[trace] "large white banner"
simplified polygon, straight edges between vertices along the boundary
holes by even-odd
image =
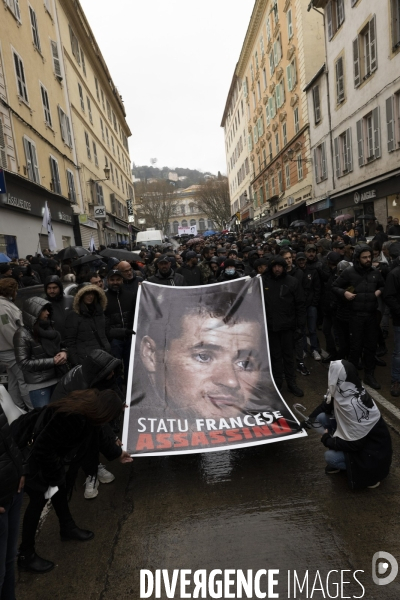
[[[243,278],[236,281],[205,286],[185,287],[170,287],[145,282],[139,287],[134,328],[138,335],[133,338],[127,395],[127,405],[123,435],[124,448],[132,455],[163,455],[223,450],[274,442],[286,439],[307,436],[304,430],[299,431],[299,423],[276,388],[271,372],[264,305],[260,278]]]
[[[178,226],[178,235],[197,235],[197,226],[193,226],[187,227]]]

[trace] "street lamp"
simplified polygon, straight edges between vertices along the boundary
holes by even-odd
[[[104,169],[104,171],[105,179],[100,179],[96,180],[90,179],[88,183],[95,183],[105,181],[107,180],[108,181],[110,177],[110,169],[107,165]]]
[[[288,158],[290,161],[297,160],[297,158],[295,158],[295,152],[291,147],[289,150],[288,148],[287,154]],[[302,156],[302,162],[312,162],[312,159],[310,158],[303,158]]]

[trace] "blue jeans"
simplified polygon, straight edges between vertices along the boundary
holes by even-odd
[[[35,390],[29,392],[30,399],[33,406],[33,408],[39,408],[49,405],[50,401],[55,385],[47,387],[41,389]]]
[[[10,503],[3,507],[7,511],[0,515],[0,600],[15,600],[15,576],[14,569],[17,552],[17,546],[19,531],[20,510],[22,505],[23,491],[19,493],[15,493]]]
[[[319,349],[319,344],[316,331],[317,323],[317,307],[313,306],[309,306],[306,313],[307,325],[309,335],[310,343],[310,348],[311,352]],[[307,346],[306,331],[304,327],[303,348],[305,353],[307,351]]]
[[[325,451],[325,459],[328,466],[333,468],[342,470],[346,470],[346,465],[344,452],[340,451],[330,450]]]
[[[392,356],[392,367],[391,376],[392,382],[400,382],[400,326],[393,326],[394,334],[394,348]]]
[[[320,413],[316,418],[315,420],[323,426],[332,435],[335,431],[337,427],[336,420],[325,413]]]

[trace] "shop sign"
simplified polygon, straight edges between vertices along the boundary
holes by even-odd
[[[12,195],[10,193],[5,195],[4,194],[3,203],[5,204],[19,208],[27,211],[31,211],[32,210],[31,203]]]
[[[126,201],[128,214],[129,216],[133,216],[134,215],[133,204],[133,200],[131,199],[129,199]]]
[[[58,215],[59,220],[62,221],[72,224],[72,216],[64,213],[63,212],[59,212]]]
[[[129,215],[128,218],[129,223],[133,223],[135,222],[135,218],[134,215]]]
[[[377,194],[375,189],[362,193],[356,192],[354,194],[354,204],[358,204],[365,201],[371,200],[376,198]]]
[[[88,215],[84,214],[80,214],[78,218],[80,224],[87,224],[88,220]]]
[[[96,205],[98,206],[94,206],[94,217],[97,219],[106,219],[107,217],[106,211],[106,207],[101,205]]]
[[[316,203],[308,206],[306,211],[310,214],[320,211],[325,210],[330,208],[331,204],[330,198],[326,198],[326,199]]]

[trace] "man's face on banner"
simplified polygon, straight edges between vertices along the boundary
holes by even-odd
[[[182,318],[180,326],[180,335],[171,341],[164,355],[148,335],[143,338],[141,348],[142,360],[161,396],[165,390],[166,405],[193,411],[196,417],[210,418],[238,416],[246,408],[254,407],[254,401],[258,398],[261,385],[262,374],[261,370],[262,332],[260,325],[253,321],[240,321],[225,324],[222,319],[205,314],[189,314]]]

